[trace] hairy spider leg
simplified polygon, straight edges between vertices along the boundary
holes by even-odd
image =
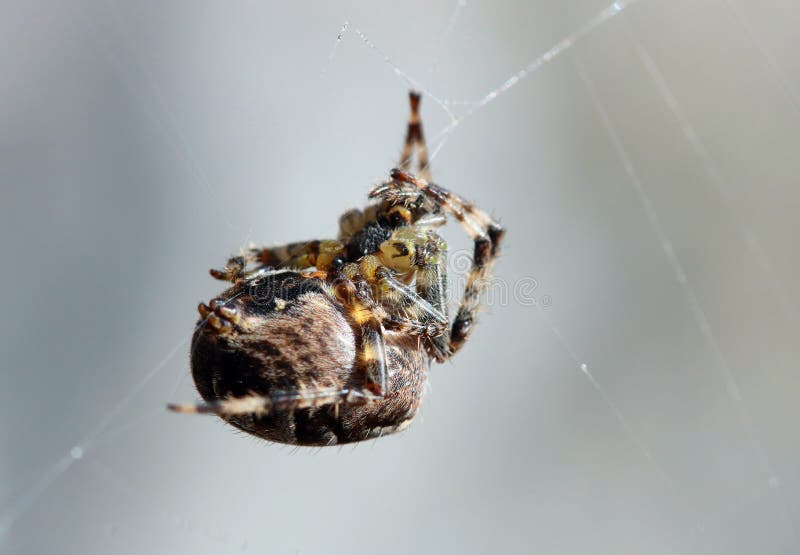
[[[370,396],[358,391],[346,388],[340,389],[333,389],[329,388],[319,389],[310,388],[304,391],[284,392],[276,392],[270,395],[252,395],[209,402],[204,402],[193,404],[168,404],[168,409],[180,413],[210,413],[225,417],[244,415],[262,416],[277,411],[320,407],[328,405],[341,403],[352,404],[362,404],[369,402]]]
[[[441,362],[449,356],[450,330],[447,325],[448,317],[446,280],[446,261],[445,254],[441,253],[436,263],[423,264],[416,272],[415,283],[416,290],[419,296],[429,302],[436,312],[441,315],[445,323],[443,331],[431,339],[432,347],[432,354],[437,361]]]
[[[487,288],[493,265],[496,260],[505,231],[503,227],[486,213],[455,194],[426,180],[419,178],[399,169],[394,169],[391,173],[392,180],[414,185],[426,194],[436,203],[458,220],[474,242],[474,250],[472,266],[469,274],[460,306],[451,327],[448,350],[449,357],[461,348],[470,335],[479,305],[481,295]]]
[[[300,269],[315,267],[319,270],[326,272],[338,257],[343,257],[345,253],[345,247],[340,241],[332,240],[314,240],[291,243],[280,246],[260,248],[251,248],[243,255],[230,258],[223,270],[211,269],[210,273],[214,278],[226,281],[234,281],[245,276],[247,266],[255,264],[257,266],[251,271],[257,271],[264,268],[273,268],[288,267]]]
[[[364,391],[381,398],[388,392],[388,373],[386,363],[385,345],[381,320],[382,314],[375,310],[375,304],[370,298],[357,288],[355,282],[340,276],[334,286],[334,293],[339,301],[344,307],[356,333],[356,368],[364,377]]]
[[[378,299],[388,314],[384,321],[385,327],[394,331],[423,336],[432,340],[446,333],[448,329],[448,320],[444,313],[416,291],[395,278],[391,270],[382,266],[377,269],[375,274],[376,284],[378,291]]]
[[[428,167],[429,162],[426,143],[421,120],[419,113],[419,107],[421,100],[421,96],[418,92],[410,91],[409,98],[411,111],[407,127],[406,135],[399,164],[402,169],[406,170],[410,170],[410,163],[414,147],[416,146],[418,169],[418,173],[426,179],[430,179]]]

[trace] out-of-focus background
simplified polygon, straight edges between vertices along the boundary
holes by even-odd
[[[800,154],[800,5],[791,0],[691,0],[483,2],[322,2],[316,3],[83,0],[8,2],[0,23],[0,178],[2,387],[0,391],[0,552],[12,554],[93,553],[632,553],[787,554],[800,552],[800,443],[798,439],[800,264],[797,254]],[[491,302],[467,347],[449,364],[433,367],[422,413],[407,433],[352,447],[304,450],[271,445],[237,433],[216,419],[168,414],[164,403],[197,399],[188,372],[189,337],[196,319],[195,305],[222,290],[206,273],[250,241],[266,245],[334,235],[339,213],[366,201],[366,192],[395,164],[406,122],[409,81],[425,91],[423,114],[432,149],[434,178],[499,216],[510,230]],[[447,231],[455,252],[468,245],[456,227]]]

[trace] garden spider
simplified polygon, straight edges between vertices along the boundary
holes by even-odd
[[[250,248],[241,256],[231,258],[223,270],[210,270],[214,277],[234,284],[214,300],[198,306],[201,317],[193,338],[191,355],[192,375],[204,403],[168,406],[173,411],[189,413],[214,413],[236,427],[266,440],[299,445],[330,445],[360,441],[406,429],[418,409],[431,358],[441,363],[457,352],[470,336],[482,293],[488,280],[504,231],[496,221],[460,197],[430,182],[426,147],[419,115],[420,94],[411,92],[411,113],[399,167],[391,171],[390,180],[372,189],[369,196],[375,202],[363,210],[353,209],[341,215],[337,240],[317,240],[267,248]],[[445,224],[447,214],[458,220],[474,242],[473,260],[458,311],[451,325],[447,317],[445,243],[435,230]],[[416,148],[418,176],[409,173],[412,155]]]

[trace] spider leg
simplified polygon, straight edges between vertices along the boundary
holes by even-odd
[[[437,228],[442,226],[446,224],[446,217],[443,213],[436,214],[428,214],[421,217],[413,224],[418,227],[431,228]]]
[[[391,172],[392,179],[401,183],[414,185],[445,210],[454,216],[473,240],[474,244],[473,260],[459,309],[451,327],[448,349],[448,356],[457,352],[469,337],[480,302],[481,295],[487,287],[493,265],[499,253],[499,248],[505,233],[504,228],[486,213],[450,191],[401,170],[396,169]]]
[[[270,395],[260,395],[256,394],[247,396],[193,404],[182,404],[172,403],[167,405],[168,409],[174,412],[189,414],[215,414],[225,417],[245,415],[261,416],[277,411],[287,411],[342,403],[349,404],[365,404],[374,398],[368,394],[347,388],[338,389],[330,388],[312,389],[290,392],[276,392]]]
[[[428,167],[429,163],[426,144],[421,119],[419,113],[419,105],[421,101],[421,96],[418,92],[410,91],[409,97],[411,112],[409,118],[404,144],[401,155],[399,164],[402,169],[406,170],[410,170],[410,163],[414,147],[416,145],[418,168],[418,173],[426,179],[430,178]]]
[[[416,290],[420,297],[428,301],[445,321],[444,329],[442,333],[432,338],[432,353],[438,362],[444,361],[450,354],[450,339],[451,333],[448,327],[448,317],[446,279],[446,259],[443,252],[437,262],[424,265],[416,271]]]
[[[382,397],[388,392],[388,373],[386,363],[386,351],[382,325],[385,315],[369,296],[368,292],[358,288],[352,280],[340,276],[334,286],[334,293],[345,309],[357,332],[357,346],[356,369],[363,374],[365,393],[378,397]]]
[[[209,270],[209,274],[216,279],[226,281],[234,282],[239,279],[245,277],[245,269],[250,261],[250,257],[246,255],[230,257],[224,268],[220,270],[213,268]]]
[[[345,254],[344,246],[341,242],[333,240],[315,240],[285,244],[281,246],[261,248],[250,248],[241,256],[231,257],[223,270],[211,269],[210,273],[214,278],[226,281],[234,281],[247,275],[246,268],[251,265],[256,265],[255,270],[266,267],[288,267],[300,269],[315,267],[320,270],[327,270],[337,258]]]
[[[443,311],[409,286],[402,283],[393,276],[391,270],[382,266],[377,269],[375,275],[379,294],[378,299],[386,310],[388,314],[383,323],[386,329],[428,337],[432,340],[440,337],[447,332],[448,324],[447,318]]]

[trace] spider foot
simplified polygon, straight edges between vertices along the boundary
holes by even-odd
[[[234,327],[240,320],[239,312],[234,308],[225,305],[214,299],[207,305],[201,302],[198,306],[198,311],[202,319],[215,330],[221,334],[231,333]]]
[[[243,256],[237,256],[229,259],[226,265],[222,270],[214,269],[213,268],[209,270],[210,275],[216,279],[224,281],[234,282],[238,279],[244,277],[245,273],[246,261]]]

